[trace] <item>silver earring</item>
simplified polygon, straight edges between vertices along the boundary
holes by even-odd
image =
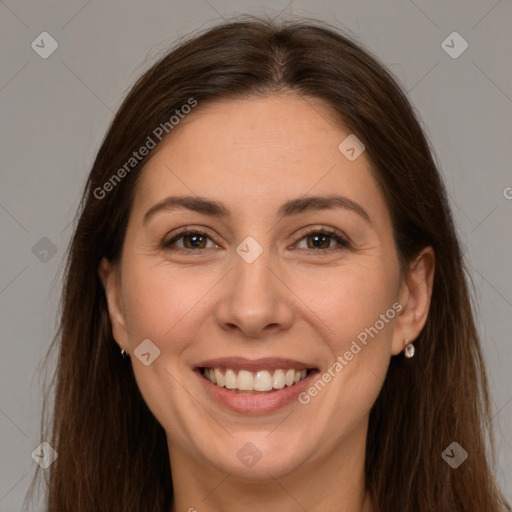
[[[405,339],[405,346],[403,350],[404,356],[407,358],[411,358],[414,356],[415,352],[415,348],[412,342],[410,342],[406,337]]]
[[[126,353],[125,349],[121,349],[121,352],[120,350],[122,358],[125,359],[128,357]]]

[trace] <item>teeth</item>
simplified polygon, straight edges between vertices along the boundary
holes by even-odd
[[[279,369],[275,371],[273,375],[273,388],[276,389],[282,389],[285,385],[285,375],[283,370]]]
[[[238,376],[238,389],[243,390],[253,390],[254,388],[254,380],[255,380],[251,372],[243,370],[240,370]]]
[[[237,380],[237,376],[236,375],[232,369],[227,369],[224,378],[225,383],[225,387],[228,389],[236,389],[238,386]]]
[[[285,382],[286,386],[291,386],[294,384],[295,376],[295,370],[290,369],[290,370],[287,371],[285,377]]]
[[[217,368],[213,369],[210,369],[209,378],[212,383],[216,384],[221,387],[224,387],[225,383],[224,381],[224,377],[220,370]],[[212,376],[212,370],[213,372],[213,379]]]
[[[287,386],[291,386],[299,382],[305,378],[307,374],[307,370],[281,369],[274,370],[273,373],[266,370],[261,370],[256,372],[252,372],[245,370],[241,370],[237,373],[232,369],[226,369],[224,374],[220,368],[204,368],[203,373],[204,377],[220,387],[225,387],[236,392],[252,391],[267,392],[273,389],[281,389]]]
[[[256,391],[268,391],[272,390],[273,386],[273,380],[269,372],[265,370],[261,371],[258,371],[254,379],[254,385],[253,389]]]

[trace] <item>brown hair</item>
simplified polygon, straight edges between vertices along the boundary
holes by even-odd
[[[415,343],[418,354],[411,360],[393,356],[386,380],[370,414],[365,472],[367,487],[377,512],[429,512],[510,509],[494,483],[485,446],[487,435],[492,441],[490,407],[484,365],[471,307],[462,255],[442,182],[416,115],[395,79],[359,42],[325,24],[308,20],[279,23],[247,17],[214,27],[171,50],[138,79],[119,109],[100,148],[86,184],[66,266],[59,331],[52,345],[59,345],[52,429],[41,434],[58,451],[58,457],[48,470],[48,512],[145,511],[169,511],[172,498],[172,484],[165,432],[147,407],[136,384],[130,360],[123,360],[113,337],[104,292],[97,271],[102,257],[119,260],[136,183],[145,162],[135,166],[101,199],[93,192],[104,185],[161,124],[192,97],[200,105],[220,99],[242,98],[279,91],[293,91],[305,97],[322,98],[339,118],[363,142],[391,214],[397,251],[403,270],[424,246],[431,245],[436,253],[436,271],[428,321]],[[453,470],[440,455],[455,440],[470,454],[459,468]]]

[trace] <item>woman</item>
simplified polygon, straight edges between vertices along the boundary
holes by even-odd
[[[53,430],[42,438],[49,439],[59,456],[50,467],[48,511],[183,511],[279,510],[394,512],[511,510],[494,483],[485,446],[491,418],[485,372],[470,303],[461,254],[445,192],[425,137],[408,101],[389,73],[365,49],[332,28],[309,22],[277,24],[251,18],[215,27],[172,50],[137,81],[112,122],[89,176],[69,254],[63,302]]]

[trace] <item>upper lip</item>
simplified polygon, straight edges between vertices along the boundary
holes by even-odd
[[[196,368],[227,368],[235,370],[246,370],[251,371],[283,369],[293,369],[297,370],[308,369],[316,369],[314,366],[303,361],[286,358],[269,358],[249,359],[241,357],[228,357],[224,358],[217,358],[203,361],[196,365]]]

